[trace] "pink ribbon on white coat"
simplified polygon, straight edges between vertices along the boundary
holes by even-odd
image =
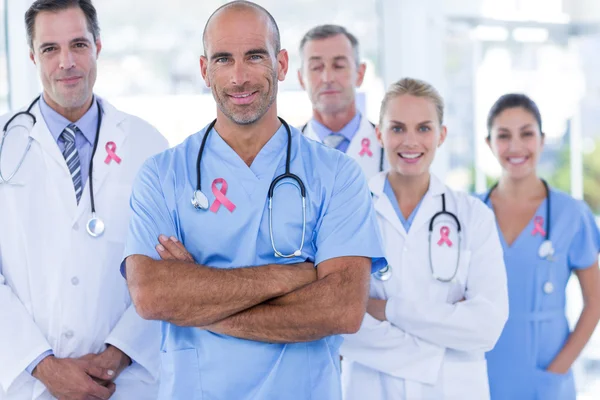
[[[108,154],[105,160],[105,164],[109,164],[113,159],[117,164],[120,164],[122,160],[116,153],[116,144],[111,141],[106,143],[105,148]]]
[[[438,242],[437,241],[438,246],[442,246],[445,243],[448,247],[452,247],[453,244],[449,237],[450,231],[449,227],[445,226],[443,226],[440,230],[440,238]]]
[[[366,154],[370,157],[374,156],[373,155],[372,151],[370,149],[370,143],[371,143],[369,138],[363,138],[361,142],[362,148],[359,154],[359,156],[363,156]]]

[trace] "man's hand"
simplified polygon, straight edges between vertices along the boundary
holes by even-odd
[[[89,354],[82,357],[80,359],[88,362],[92,365],[98,367],[102,370],[114,371],[109,380],[107,380],[100,376],[96,376],[91,373],[89,375],[104,386],[106,386],[117,378],[125,368],[131,364],[131,358],[119,349],[109,344],[104,351],[98,354]]]
[[[98,399],[107,400],[114,394],[116,387],[114,383],[110,382],[115,374],[115,371],[99,367],[86,360],[66,358],[62,359],[50,356],[41,361],[33,371],[33,376],[44,384],[51,395],[61,400],[96,400]],[[105,386],[95,382],[92,376],[109,383]]]
[[[170,238],[164,235],[160,235],[158,239],[160,243],[155,247],[162,260],[169,260],[193,263],[196,263],[192,256],[178,239],[173,236]]]
[[[374,318],[380,321],[386,321],[385,310],[387,304],[387,300],[383,300],[371,298],[369,298],[367,305],[367,313],[371,315]]]

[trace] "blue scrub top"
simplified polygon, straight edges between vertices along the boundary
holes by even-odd
[[[145,163],[134,184],[131,205],[133,213],[125,255],[140,254],[159,259],[155,248],[159,234],[174,235],[181,241],[199,264],[220,268],[296,263],[309,259],[317,265],[328,259],[344,256],[365,256],[373,259],[373,269],[378,270],[386,265],[375,215],[365,177],[357,163],[342,153],[306,138],[297,130],[292,128],[291,172],[302,178],[306,188],[306,242],[300,257],[285,259],[275,257],[270,241],[267,193],[272,180],[284,172],[287,140],[286,129],[282,126],[261,150],[249,168],[214,129],[208,137],[202,160],[202,189],[211,204],[216,200],[211,187],[214,179],[223,178],[229,185],[225,196],[237,206],[232,213],[222,206],[216,212],[196,210],[190,203],[196,184],[196,162],[199,148],[206,129],[188,138],[185,142],[150,159]],[[334,400],[341,399],[339,376],[339,348],[342,338],[335,336],[308,343],[274,344],[244,340],[196,328],[182,327],[164,322],[162,326],[160,399],[170,400],[231,399],[292,399]],[[284,254],[294,252],[300,244],[302,229],[302,204],[299,189],[291,179],[277,185],[273,201],[273,228],[276,248]]]
[[[545,370],[562,348],[570,332],[565,312],[567,282],[573,270],[596,266],[600,249],[600,234],[591,210],[585,203],[557,190],[550,189],[551,212],[550,219],[551,229],[550,236],[555,252],[552,262],[538,256],[539,247],[545,239],[539,232],[534,235],[536,217],[546,218],[547,208],[547,199],[541,203],[533,218],[512,244],[508,246],[499,228],[499,234],[503,248],[506,268],[509,296],[509,317],[502,334],[494,349],[487,354],[491,396],[492,400],[575,400],[576,394],[572,372],[562,375],[551,373]],[[545,293],[543,287],[549,280],[554,287],[553,293]],[[484,200],[487,194],[481,194],[480,198]],[[548,230],[546,220],[543,229]],[[490,200],[487,205],[492,207]]]
[[[383,190],[389,200],[405,230],[408,233],[412,224],[421,205],[425,196],[425,195],[420,199],[417,205],[413,210],[407,220],[403,215],[396,197],[388,177],[386,177]]]

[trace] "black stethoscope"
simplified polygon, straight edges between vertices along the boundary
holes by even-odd
[[[95,207],[95,202],[93,192],[93,161],[97,148],[99,139],[102,120],[102,111],[99,100],[96,100],[98,111],[98,115],[96,131],[89,167],[88,175],[88,179],[90,191],[90,197],[92,216],[87,222],[86,229],[89,235],[96,238],[101,236],[105,230],[105,225],[101,218],[96,216]],[[0,144],[0,159],[1,161],[5,139],[10,129],[10,125],[18,116],[23,115],[30,117],[33,122],[32,129],[37,122],[36,116],[31,111],[34,106],[39,100],[41,96],[37,96],[29,106],[26,111],[21,111],[14,114],[6,123],[3,128],[3,135]],[[17,166],[7,179],[3,177],[0,165],[0,184],[4,183],[9,184],[21,167],[28,152],[29,152],[33,139],[29,133],[28,144]]]
[[[268,192],[269,224],[270,237],[273,250],[276,257],[288,258],[300,256],[305,242],[306,220],[306,192],[304,184],[298,176],[290,172],[291,154],[291,131],[289,126],[285,120],[279,118],[280,122],[284,125],[287,133],[287,146],[285,168],[285,172],[272,180]],[[290,179],[296,182],[302,198],[302,208],[303,218],[301,243],[297,250],[289,254],[284,254],[277,250],[274,240],[272,225],[272,205],[274,192],[277,184],[284,179]],[[192,205],[199,210],[206,210],[209,206],[208,198],[201,190],[201,161],[206,143],[207,139],[217,120],[215,119],[208,127],[203,139],[198,153],[196,165],[197,179],[196,189],[191,200]]]
[[[546,227],[544,239],[538,250],[538,255],[539,257],[548,261],[554,261],[553,257],[555,253],[552,241],[550,240],[551,226],[551,199],[549,186],[545,180],[541,179],[545,190],[547,203],[546,206],[546,217],[545,221]],[[554,289],[554,285],[552,282],[552,268],[550,271],[551,277],[544,283],[543,288],[544,293],[549,294],[553,293]],[[489,190],[484,200],[484,203],[488,204],[492,193],[497,187],[499,183],[497,182]]]
[[[445,194],[441,194],[442,204],[442,210],[433,215],[430,220],[428,229],[429,231],[428,237],[429,245],[429,264],[431,273],[433,278],[441,282],[452,282],[456,276],[459,267],[462,237],[462,230],[460,222],[458,218],[454,213],[447,211],[446,207]],[[435,273],[432,257],[432,242],[433,230],[436,219],[443,216],[449,217],[456,223],[458,241],[457,245],[458,251],[458,255],[456,261],[455,268],[451,276],[444,277]],[[390,279],[392,275],[392,270],[390,264],[373,274],[375,278],[382,281],[386,281]]]

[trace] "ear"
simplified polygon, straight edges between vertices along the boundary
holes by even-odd
[[[440,137],[438,143],[438,148],[442,146],[442,145],[445,141],[447,136],[447,127],[444,125],[442,125],[440,131]]]
[[[304,82],[302,70],[302,66],[297,72],[298,80],[302,89],[306,91],[306,87]]]
[[[287,74],[289,66],[289,56],[287,50],[283,49],[278,53],[277,57],[278,67],[278,80],[280,81],[284,81],[285,77]]]
[[[378,123],[375,128],[376,137],[378,142],[383,149],[384,145],[382,137],[382,133],[380,129],[380,125]]]
[[[101,37],[98,37],[95,42],[96,48],[96,58],[98,58],[102,48],[102,42],[100,38]]]
[[[487,144],[491,151],[491,137],[489,134],[485,139],[486,144]]]
[[[35,56],[33,50],[30,50],[29,55],[30,60],[35,64],[33,65],[37,65],[35,58]]]
[[[201,74],[206,86],[209,88],[211,87],[210,82],[210,80],[207,73],[208,64],[208,60],[206,56],[202,55],[200,58],[200,64]]]
[[[360,87],[362,84],[365,76],[366,68],[366,63],[360,63],[358,67],[357,72],[356,87]]]

